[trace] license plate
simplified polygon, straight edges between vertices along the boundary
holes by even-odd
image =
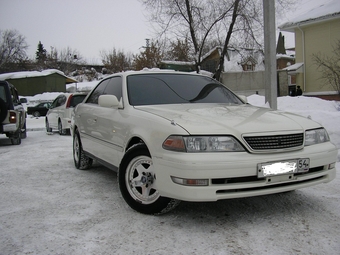
[[[269,176],[273,176],[280,175],[297,173],[302,172],[308,172],[309,170],[309,162],[310,162],[309,158],[304,158],[300,159],[287,160],[283,161],[273,162],[262,163],[258,164],[258,177],[261,178]]]

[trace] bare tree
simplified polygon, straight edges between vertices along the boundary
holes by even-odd
[[[159,32],[159,36],[170,34],[170,37],[180,38],[190,38],[190,43],[192,44],[193,48],[192,54],[195,62],[197,71],[199,71],[200,62],[203,52],[204,46],[209,34],[213,32],[216,27],[215,25],[229,15],[231,15],[232,9],[225,3],[230,1],[209,0],[205,1],[195,0],[171,0],[167,1],[157,0],[140,0],[151,14],[150,17],[150,22],[157,24]]]
[[[18,64],[22,62],[27,60],[27,56],[26,51],[28,49],[28,45],[27,44],[24,36],[20,34],[17,30],[3,30],[5,31],[0,30],[0,69],[4,69],[7,65],[12,64]]]
[[[330,84],[333,89],[340,95],[340,40],[338,40],[336,44],[333,48],[332,54],[331,56],[321,55],[321,53],[313,54],[312,57],[314,62],[317,66],[317,67],[321,72],[321,78]]]
[[[120,50],[116,50],[114,47],[112,50],[108,51],[101,51],[101,54],[102,62],[107,70],[109,70],[109,72],[114,73],[131,69],[132,63],[132,54],[128,53],[127,54]]]
[[[223,69],[224,58],[227,53],[227,49],[231,46],[235,48],[243,46],[249,48],[258,49],[262,49],[263,33],[263,25],[262,4],[262,0],[208,0],[204,1],[200,0],[170,0],[166,1],[160,0],[140,0],[150,13],[149,20],[154,25],[159,37],[166,35],[168,37],[182,38],[189,37],[192,47],[192,51],[196,64],[197,72],[199,70],[206,43],[218,40],[223,48],[219,65],[216,70],[215,76],[218,80]],[[292,4],[293,0],[276,0],[280,2],[279,6],[280,12],[284,9],[289,10],[288,6]]]
[[[85,62],[79,51],[76,50],[69,47],[59,50],[57,48],[51,47],[51,52],[47,55],[46,68],[54,68],[59,70],[63,72],[67,75],[76,70],[80,65],[85,64]]]

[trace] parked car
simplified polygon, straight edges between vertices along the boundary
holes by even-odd
[[[19,98],[20,103],[27,103],[28,102],[27,98],[21,97],[23,98]]]
[[[86,94],[80,93],[65,93],[59,95],[52,103],[46,115],[45,122],[47,132],[51,132],[55,129],[57,129],[60,135],[64,135],[69,134],[70,130],[71,118],[71,114],[74,109],[74,107],[81,103],[86,96]]]
[[[35,117],[46,116],[47,113],[51,105],[51,102],[43,102],[33,106],[27,107],[27,114],[31,115]]]
[[[225,86],[212,78],[197,74],[165,71],[120,72],[106,78],[91,91],[82,103],[77,106],[74,113],[73,136],[73,154],[75,167],[79,169],[88,169],[94,160],[118,172],[118,178],[121,194],[129,206],[139,212],[149,214],[158,214],[166,212],[175,207],[179,201],[209,201],[263,195],[289,191],[331,181],[335,178],[336,173],[335,164],[337,156],[337,149],[331,142],[325,129],[319,124],[307,118],[291,113],[276,111],[266,108],[255,107],[246,103],[246,98],[235,95]]]
[[[5,134],[11,141],[12,145],[17,145],[21,144],[21,139],[27,137],[26,128],[26,113],[24,108],[21,104],[19,98],[18,93],[15,87],[10,83],[6,81],[0,81],[0,134]]]

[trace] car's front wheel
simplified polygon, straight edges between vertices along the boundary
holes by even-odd
[[[40,112],[39,111],[35,111],[35,113],[34,111],[32,115],[35,117],[40,117]]]
[[[141,213],[148,214],[160,214],[165,213],[176,207],[180,201],[173,199],[161,196],[155,187],[156,178],[152,159],[147,147],[143,144],[137,144],[129,149],[126,153],[119,168],[119,175],[118,179],[121,193],[128,205],[133,209]]]
[[[93,161],[94,160],[90,158],[85,155],[83,150],[81,141],[80,136],[78,130],[75,130],[75,132],[73,138],[73,154],[75,167],[78,169],[83,170],[89,169],[92,165]]]
[[[46,132],[51,133],[52,132],[52,128],[49,127],[49,123],[47,117],[45,120]]]

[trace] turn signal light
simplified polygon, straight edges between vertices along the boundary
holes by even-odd
[[[175,177],[172,176],[171,178],[173,182],[179,184],[187,186],[208,186],[208,179],[186,179]]]

